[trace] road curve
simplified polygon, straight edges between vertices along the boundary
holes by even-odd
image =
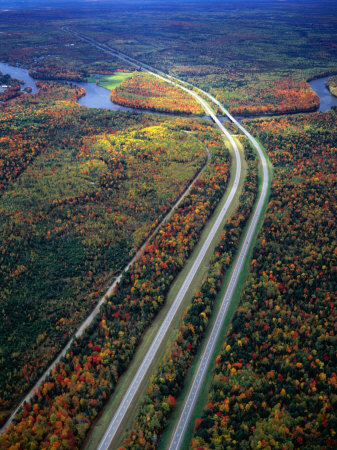
[[[114,281],[89,315],[82,323],[74,335],[58,355],[53,361],[20,403],[15,409],[6,422],[0,430],[0,435],[4,432],[12,422],[17,413],[25,402],[29,402],[39,387],[55,367],[66,354],[75,339],[81,336],[97,315],[101,307],[106,300],[113,292],[117,284],[121,281],[122,273],[127,272],[133,263],[138,259],[145,249],[146,246],[149,242],[157,233],[160,228],[170,217],[175,210],[189,193],[197,180],[207,167],[211,158],[211,155],[207,147],[204,146],[207,155],[205,164],[197,174],[185,190],[179,197],[170,209],[169,211],[159,223],[151,234],[142,245],[134,256],[124,268],[121,273]]]
[[[176,86],[195,98],[203,107],[207,114],[211,117],[222,133],[230,142],[234,151],[236,166],[234,181],[225,203],[222,208],[206,239],[182,285],[176,297],[159,329],[134,378],[119,405],[98,447],[98,450],[104,450],[108,448],[116,436],[120,428],[130,406],[142,382],[145,378],[156,355],[179,307],[191,284],[202,262],[211,243],[221,226],[222,221],[228,210],[233,200],[238,188],[241,171],[241,164],[239,150],[234,140],[228,131],[224,127],[214,113],[208,103],[195,92],[180,84],[180,80],[166,75],[162,72],[151,67],[110,48],[106,44],[101,44],[94,40],[78,33],[72,32],[78,37],[100,49],[114,56],[167,82]]]
[[[172,435],[169,446],[169,450],[177,450],[181,448],[187,427],[190,421],[193,410],[203,384],[204,379],[213,355],[216,343],[223,325],[228,307],[231,301],[244,265],[250,247],[253,242],[254,236],[258,226],[268,194],[269,178],[268,164],[265,156],[260,146],[257,142],[243,126],[237,122],[223,106],[213,97],[209,94],[202,91],[208,97],[218,105],[221,109],[229,118],[248,138],[256,149],[262,164],[263,174],[263,183],[258,202],[242,245],[230,279],[214,324],[195,373],[188,393],[185,399],[183,408]]]
[[[101,441],[98,447],[99,450],[107,449],[116,436],[120,428],[130,406],[143,380],[144,380],[169,328],[197,272],[200,267],[208,249],[212,242],[216,234],[221,227],[222,222],[232,202],[237,190],[239,184],[241,169],[241,163],[238,149],[233,140],[235,146],[236,164],[236,170],[234,182],[226,201],[219,214],[200,251],[195,260],[166,316],[160,327],[135,376],[124,396]]]

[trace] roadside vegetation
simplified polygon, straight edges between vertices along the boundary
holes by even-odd
[[[11,87],[0,94],[0,101],[12,100],[0,106],[0,328],[0,423],[4,423],[13,408],[64,345],[141,244],[205,162],[205,145],[212,153],[211,163],[184,201],[127,274],[90,328],[84,333],[0,439],[0,448],[76,448],[81,446],[120,377],[126,369],[144,333],[165,300],[170,285],[187,260],[227,186],[230,160],[217,131],[206,121],[87,109],[75,103],[85,90],[49,80],[92,80],[99,76],[114,102],[144,110],[203,115],[199,106],[175,88],[149,75],[133,72],[134,68],[70,34],[61,27],[67,26],[203,89],[216,96],[233,114],[252,116],[315,111],[319,102],[306,80],[337,73],[337,4],[333,1],[241,2],[220,2],[174,3],[132,5],[123,3],[42,8],[24,12],[12,9],[0,11],[0,60],[26,66],[38,81],[39,94],[21,95],[17,81],[0,78]],[[216,447],[289,448],[305,447],[336,448],[336,275],[336,244],[334,207],[336,195],[336,111],[256,120],[247,123],[253,135],[260,138],[275,168],[272,196],[241,303],[218,359],[208,403],[196,423],[192,446],[199,449]],[[155,446],[177,398],[183,379],[205,331],[218,288],[252,204],[244,202],[225,230],[225,234],[211,264],[210,273],[185,316],[175,344],[167,350],[160,373],[156,373],[126,445]],[[327,82],[331,93],[336,96],[336,76]]]
[[[33,398],[18,415],[14,422],[0,438],[0,446],[6,447],[20,443],[20,445],[44,446],[59,443],[66,447],[80,446],[90,426],[113,391],[119,377],[126,369],[144,332],[164,302],[171,283],[182,268],[197,242],[203,228],[224,193],[229,177],[229,154],[224,149],[221,136],[211,126],[193,121],[183,121],[179,120],[172,121],[171,130],[180,130],[182,125],[186,131],[196,132],[199,139],[209,146],[212,156],[211,161],[190,192],[170,218],[148,244],[145,251],[124,276],[114,293],[86,332],[73,343],[66,356],[55,368]]]
[[[195,423],[195,433],[192,443],[192,448],[229,447],[239,445],[244,448],[335,448],[337,444],[336,435],[337,380],[336,376],[336,234],[334,204],[336,193],[336,148],[337,142],[336,111],[323,114],[319,113],[274,119],[261,119],[245,123],[250,130],[261,139],[274,166],[274,176],[272,190],[265,221],[253,257],[250,274],[238,309],[219,355],[207,404],[202,415]]]
[[[199,291],[195,295],[191,304],[183,314],[183,320],[173,343],[167,350],[151,380],[145,397],[139,408],[139,412],[132,426],[124,440],[122,448],[140,448],[155,449],[160,441],[163,432],[176,403],[177,398],[183,389],[187,373],[190,368],[199,349],[208,327],[209,322],[214,310],[215,302],[220,291],[225,277],[236,253],[245,226],[250,217],[258,190],[257,162],[252,150],[248,144],[244,147],[248,164],[248,171],[247,175],[237,210],[227,222],[223,230],[220,241],[215,250]]]
[[[86,109],[73,102],[83,93],[83,89],[52,82],[38,82],[39,93],[21,97],[6,104],[0,110],[0,121],[3,135],[0,139],[0,161],[1,225],[0,230],[1,300],[1,337],[0,384],[2,417],[6,417],[10,410],[62,347],[97,302],[100,294],[127,263],[138,248],[205,163],[207,155],[203,144],[193,136],[184,132],[184,120],[178,125],[164,119]]]

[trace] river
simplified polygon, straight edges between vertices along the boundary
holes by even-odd
[[[84,106],[92,108],[106,109],[113,110],[132,111],[132,109],[128,108],[112,103],[110,99],[110,91],[93,83],[81,82],[73,82],[71,83],[83,87],[86,91],[86,95],[82,97],[78,100],[78,103]],[[10,64],[0,62],[0,71],[4,74],[9,74],[13,78],[24,81],[22,88],[28,86],[32,88],[32,93],[36,93],[38,89],[36,85],[36,80],[29,75],[28,70],[20,67],[11,66]]]
[[[331,95],[329,90],[326,85],[326,81],[331,77],[329,76],[325,77],[319,78],[318,79],[310,81],[309,83],[313,91],[317,92],[316,93],[320,98],[320,102],[319,111],[321,112],[325,112],[329,110],[333,106],[337,106],[337,97]]]
[[[8,74],[13,78],[15,78],[24,82],[24,83],[21,88],[27,87],[27,86],[32,88],[32,93],[36,93],[38,90],[35,81],[29,74],[27,69],[25,69],[9,65],[10,64],[0,62],[0,71],[4,74]]]
[[[94,83],[80,82],[71,82],[86,89],[86,95],[80,98],[78,102],[80,105],[91,108],[126,111],[145,112],[147,111],[127,108],[111,102],[110,97],[110,91]],[[332,96],[326,86],[326,82],[329,77],[323,77],[309,82],[310,86],[320,98],[320,103],[319,112],[327,112],[333,106],[337,106],[337,97]],[[23,81],[22,89],[27,86],[32,87],[32,93],[36,93],[38,90],[35,81],[35,79],[30,76],[27,69],[10,65],[9,64],[0,62],[0,71],[4,74],[8,74],[12,77]],[[206,116],[202,118],[210,120],[210,118]],[[185,116],[188,117],[200,117],[198,116]],[[158,114],[162,113],[154,112]]]

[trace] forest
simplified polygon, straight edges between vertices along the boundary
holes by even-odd
[[[183,2],[172,7],[168,4],[151,4],[130,6],[122,3],[93,5],[89,8],[62,8],[38,9],[23,15],[19,11],[11,10],[2,13],[0,20],[0,30],[7,45],[0,48],[0,60],[23,64],[30,68],[32,74],[40,78],[69,79],[85,80],[98,74],[111,75],[118,70],[133,71],[125,62],[119,61],[64,30],[64,26],[84,34],[208,91],[215,95],[235,114],[251,115],[311,111],[318,107],[318,98],[308,87],[307,81],[321,74],[336,74],[337,57],[335,44],[337,7],[335,2],[327,0],[320,2],[274,2],[256,1],[252,7],[251,2],[240,0],[240,8],[231,2],[192,2],[188,7]]]
[[[240,116],[268,115],[289,113],[308,112],[317,110],[319,105],[319,97],[311,89],[308,83],[303,80],[301,81],[290,78],[285,78],[273,80],[269,78],[259,80],[254,86],[248,87],[238,96],[237,91],[230,92],[228,91],[219,91],[217,96],[222,103],[228,106],[231,113]]]
[[[166,119],[127,113],[121,114],[83,108],[73,102],[84,92],[81,88],[50,82],[38,82],[39,94],[23,96],[8,103],[0,111],[0,121],[4,134],[0,141],[1,237],[0,241],[1,281],[1,404],[4,419],[10,409],[67,341],[78,325],[98,301],[99,297],[123,267],[205,163],[207,155],[203,143],[195,136],[185,132],[186,123],[174,124]],[[206,131],[205,142],[209,139]]]
[[[4,418],[8,409],[44,368],[47,362],[68,339],[79,322],[96,302],[104,282],[125,262],[125,258],[146,235],[169,204],[169,189],[181,192],[183,179],[187,183],[205,161],[205,144],[212,153],[211,161],[186,198],[157,235],[150,242],[140,260],[135,262],[88,331],[72,345],[67,355],[43,384],[30,404],[26,405],[17,423],[1,436],[0,446],[6,446],[20,442],[20,446],[50,444],[65,441],[64,446],[79,446],[92,422],[111,393],[120,375],[126,368],[144,331],[158,311],[172,282],[193,249],[207,220],[222,196],[228,181],[229,156],[211,123],[182,119],[152,118],[148,116],[84,109],[72,101],[82,94],[81,88],[41,82],[39,94],[23,97],[24,107],[18,100],[8,105],[2,119],[9,139],[19,139],[23,145],[28,139],[24,134],[34,132],[35,144],[27,159],[19,146],[16,160],[10,160],[4,151],[4,163],[18,166],[15,180],[4,177],[3,200],[7,206],[2,212],[4,237],[2,251],[4,280],[9,286],[2,294],[4,333],[2,337],[3,359],[2,381]],[[117,192],[132,211],[132,219],[122,210],[112,208],[113,196]],[[61,407],[65,414],[61,421],[49,419]],[[142,225],[150,218],[147,194],[155,215],[152,222]],[[22,212],[23,200],[31,197],[31,208]],[[35,178],[41,179],[40,186],[36,186]],[[129,237],[134,228],[134,243]],[[55,262],[56,250],[60,255]],[[16,221],[10,222],[11,214]],[[63,291],[58,282],[61,278]],[[69,100],[60,100],[61,95]],[[109,229],[111,219],[114,226]]]
[[[111,91],[111,98],[112,102],[128,107],[139,109],[159,111],[161,112],[200,115],[204,115],[204,111],[200,104],[195,101],[191,96],[180,89],[170,85],[164,81],[157,78],[149,74],[141,73],[135,75],[131,78],[123,82],[117,87]]]
[[[239,442],[241,448],[335,448],[337,444],[336,434],[337,381],[336,368],[336,231],[335,222],[337,126],[336,110],[323,114],[319,113],[274,119],[259,119],[245,123],[262,141],[274,166],[272,191],[264,224],[254,252],[250,273],[241,298],[241,302],[226,336],[222,351],[216,359],[216,366],[208,400],[201,417],[196,420],[192,448],[234,448]]]
[[[242,115],[280,114],[316,110],[320,100],[309,88],[307,81],[318,74],[336,73],[337,55],[335,45],[336,26],[335,17],[337,12],[335,2],[306,2],[305,6],[300,2],[254,2],[254,7],[250,2],[240,1],[240,7],[233,3],[224,1],[220,3],[198,2],[188,7],[184,3],[174,8],[162,4],[158,7],[150,5],[140,10],[136,7],[126,13],[122,7],[117,16],[91,20],[89,26],[79,21],[76,25],[76,29],[127,54],[213,93],[233,114]]]
[[[4,73],[0,72],[0,102],[5,102],[22,94],[20,90],[20,81],[12,78],[7,74],[2,74]]]
[[[327,84],[327,86],[331,94],[337,97],[337,76],[332,76],[334,77],[329,78]]]
[[[168,3],[147,2],[130,6],[131,2],[54,5],[23,11],[13,8],[0,11],[0,61],[26,67],[37,82],[39,92],[30,96],[20,90],[20,82],[0,73],[0,83],[10,86],[0,92],[0,307],[0,424],[4,423],[17,404],[67,342],[195,176],[204,168],[190,193],[146,245],[145,250],[122,279],[89,328],[78,338],[0,439],[0,448],[81,448],[150,326],[165,302],[169,289],[194,249],[206,224],[226,191],[230,179],[231,158],[212,122],[186,116],[204,115],[199,105],[183,92],[146,73],[134,72],[134,68],[74,36],[67,28],[82,33],[213,94],[235,115],[254,118],[242,123],[262,143],[275,169],[266,217],[258,238],[240,302],[224,340],[221,352],[214,359],[215,368],[206,404],[194,424],[192,448],[327,448],[337,448],[336,301],[336,110],[318,114],[319,98],[310,88],[309,80],[330,75],[326,87],[337,96],[337,2],[267,1],[223,2],[176,2],[174,8]],[[201,285],[185,311],[175,337],[150,380],[136,418],[124,436],[123,448],[157,448],[174,411],[188,374],[212,320],[220,292],[259,190],[257,165],[251,149],[245,144],[248,171],[238,208],[226,224]],[[86,92],[80,87],[59,82],[104,80],[114,102],[145,111],[141,114],[82,108],[76,101]],[[113,79],[119,73],[125,80],[117,87]],[[235,126],[226,126],[232,134],[239,134]]]

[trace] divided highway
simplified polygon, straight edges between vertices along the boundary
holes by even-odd
[[[220,122],[207,102],[195,92],[181,85],[177,79],[167,76],[162,72],[139,62],[111,48],[92,39],[77,33],[73,33],[78,37],[100,49],[127,62],[138,69],[141,69],[167,82],[172,84],[185,91],[196,99],[203,107],[205,111],[212,119],[218,127],[225,138],[229,140],[234,151],[236,168],[234,181],[225,203],[222,208],[194,262],[170,308],[155,337],[142,362],[136,374],[123,397],[98,447],[99,450],[108,449],[121,430],[123,421],[135,398],[142,382],[149,374],[151,364],[155,357],[189,288],[195,277],[210,246],[218,231],[221,229],[223,220],[232,203],[238,188],[241,174],[241,163],[239,150],[233,138]]]
[[[93,39],[65,28],[65,30],[70,31],[78,37],[99,49],[126,62],[132,66],[149,73],[185,91],[196,99],[203,107],[207,114],[211,117],[222,133],[230,142],[234,150],[236,165],[236,171],[233,185],[228,195],[227,199],[197,257],[160,328],[134,378],[123,398],[100,443],[98,449],[101,450],[109,448],[119,431],[123,421],[142,382],[148,374],[151,364],[160,346],[185,295],[195,276],[212,241],[220,227],[223,219],[237,191],[241,172],[241,163],[238,149],[232,137],[220,122],[207,102],[193,90],[186,87],[188,84],[164,73],[146,64],[140,62],[104,44],[101,44]],[[230,303],[254,238],[267,198],[269,182],[268,164],[264,154],[258,143],[242,125],[212,96],[206,92],[199,90],[200,93],[207,97],[220,108],[227,117],[245,134],[257,151],[262,165],[263,174],[262,187],[256,207],[238,256],[212,330],[194,377],[190,390],[185,401],[183,410],[175,429],[170,444],[170,449],[180,449],[186,429],[208,368]]]
[[[140,62],[106,45],[78,33],[72,32],[79,38],[141,70],[145,71],[183,90],[195,98],[213,120],[223,134],[230,141],[235,153],[236,165],[235,180],[226,202],[213,226],[211,231],[183,284],[177,296],[159,330],[153,342],[108,427],[103,438],[100,443],[98,449],[103,450],[109,448],[119,431],[123,421],[141,383],[148,373],[152,361],[161,344],[177,310],[192,281],[211,242],[221,224],[222,219],[228,209],[237,189],[240,176],[241,166],[238,149],[232,137],[223,126],[212,110],[209,104],[193,90],[186,87],[191,85]],[[243,126],[223,107],[219,101],[205,91],[197,89],[202,95],[208,98],[219,107],[226,116],[232,121],[249,140],[257,151],[262,165],[263,179],[259,199],[238,256],[212,330],[195,374],[181,414],[170,442],[170,450],[182,448],[181,447],[186,430],[214,351],[227,311],[240,277],[249,250],[253,242],[268,194],[269,178],[268,164],[265,156],[259,144]]]

